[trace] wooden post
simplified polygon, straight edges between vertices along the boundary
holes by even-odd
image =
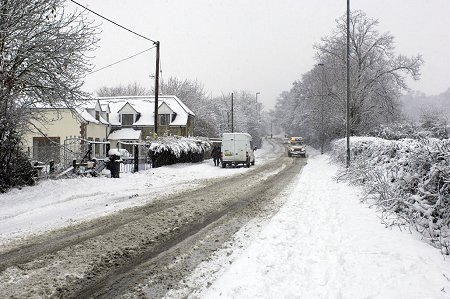
[[[91,161],[92,159],[92,143],[89,142],[88,145],[88,161]]]
[[[49,163],[49,171],[51,175],[52,173],[52,176],[55,172],[55,164],[54,160],[50,160]]]
[[[134,172],[138,172],[139,170],[139,145],[134,145]]]

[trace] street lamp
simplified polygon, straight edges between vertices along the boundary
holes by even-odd
[[[350,166],[350,119],[349,121],[350,115],[350,60],[350,0],[347,0],[347,11],[346,26],[347,40],[346,38],[347,44],[346,58],[347,74],[347,89],[346,110],[346,167],[349,168]]]
[[[324,150],[324,72],[325,66],[323,63],[319,63],[318,66],[320,66],[322,69],[321,88],[321,154],[323,154]]]

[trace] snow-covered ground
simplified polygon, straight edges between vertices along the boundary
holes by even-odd
[[[250,170],[246,168],[226,168],[214,167],[212,160],[206,160],[201,163],[172,165],[135,173],[121,173],[118,179],[103,177],[96,178],[86,177],[43,181],[36,186],[14,189],[7,193],[0,194],[0,252],[7,249],[7,243],[34,234],[66,226],[115,212],[122,209],[145,204],[162,196],[198,186],[201,180],[229,176],[248,171]],[[256,162],[255,167],[258,167],[284,150],[281,146],[272,148],[272,144],[266,141],[263,147],[255,152]]]
[[[337,166],[329,164],[327,155],[312,154],[297,182],[284,192],[285,203],[277,214],[271,219],[267,220],[262,228],[256,230],[244,227],[236,236],[235,248],[226,248],[216,254],[217,259],[201,264],[192,275],[193,279],[208,280],[202,273],[220,263],[216,281],[206,284],[199,292],[191,293],[191,297],[210,298],[450,298],[450,259],[441,255],[439,251],[423,242],[416,234],[396,229],[386,229],[379,219],[377,212],[359,201],[361,190],[333,180]],[[135,174],[122,174],[120,179],[102,178],[79,178],[44,182],[35,187],[28,187],[0,195],[0,248],[5,249],[11,240],[112,212],[134,205],[141,205],[170,192],[195,186],[203,179],[231,175],[249,170],[245,168],[233,169],[214,167],[211,160],[196,164],[185,164],[159,168]],[[257,151],[257,166],[274,157],[266,142],[262,149]],[[238,238],[247,240],[246,246],[239,248],[243,243]]]
[[[309,159],[296,185],[292,188],[285,204],[248,246],[231,264],[210,287],[204,290],[198,297],[207,298],[450,298],[450,258],[442,256],[438,250],[423,242],[418,235],[396,229],[386,229],[379,219],[376,212],[360,202],[360,189],[336,182],[333,178],[338,168],[329,164],[327,155],[315,155]],[[201,267],[209,267],[205,263]]]

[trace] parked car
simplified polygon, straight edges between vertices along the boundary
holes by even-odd
[[[304,143],[302,137],[291,137],[290,142],[288,148],[288,156],[291,157],[295,156],[298,157],[306,157],[306,151]]]
[[[222,168],[225,168],[227,166],[242,164],[247,167],[255,164],[255,160],[254,151],[257,149],[254,147],[251,135],[247,133],[224,133],[222,139],[221,149],[222,155]]]

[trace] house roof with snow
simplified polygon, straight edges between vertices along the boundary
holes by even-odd
[[[63,106],[55,106],[43,105],[36,103],[34,108],[40,110],[68,110],[72,111],[79,121],[83,122],[107,125],[111,124],[106,120],[106,113],[109,113],[109,107],[105,106],[104,109],[100,104],[98,100],[84,100],[81,102],[77,102],[75,107]],[[97,120],[96,112],[99,112]]]
[[[120,114],[136,114],[134,121],[133,126],[139,127],[154,126],[154,111],[155,101],[154,96],[130,96],[126,97],[102,97],[95,99],[98,100],[102,109],[109,108],[109,123],[114,126],[122,126]],[[170,119],[171,121],[169,126],[186,126],[189,116],[195,116],[195,114],[183,103],[175,96],[158,96],[158,114],[169,114],[171,115]]]
[[[70,109],[76,112],[76,114],[82,122],[98,124],[122,128],[125,127],[132,127],[136,129],[154,126],[154,113],[155,101],[154,96],[123,96],[119,97],[101,97],[93,99],[86,99],[81,104],[74,108],[64,107],[57,108],[53,107],[35,107],[41,109]],[[169,127],[183,127],[187,126],[189,116],[196,116],[184,103],[175,96],[159,96],[158,111],[159,115],[164,114],[169,115]],[[136,132],[126,131],[114,133],[115,135],[124,134],[131,138],[117,138],[120,139],[134,139]],[[132,123],[125,125],[122,122],[124,114],[133,114]],[[127,120],[131,119],[128,116]]]

